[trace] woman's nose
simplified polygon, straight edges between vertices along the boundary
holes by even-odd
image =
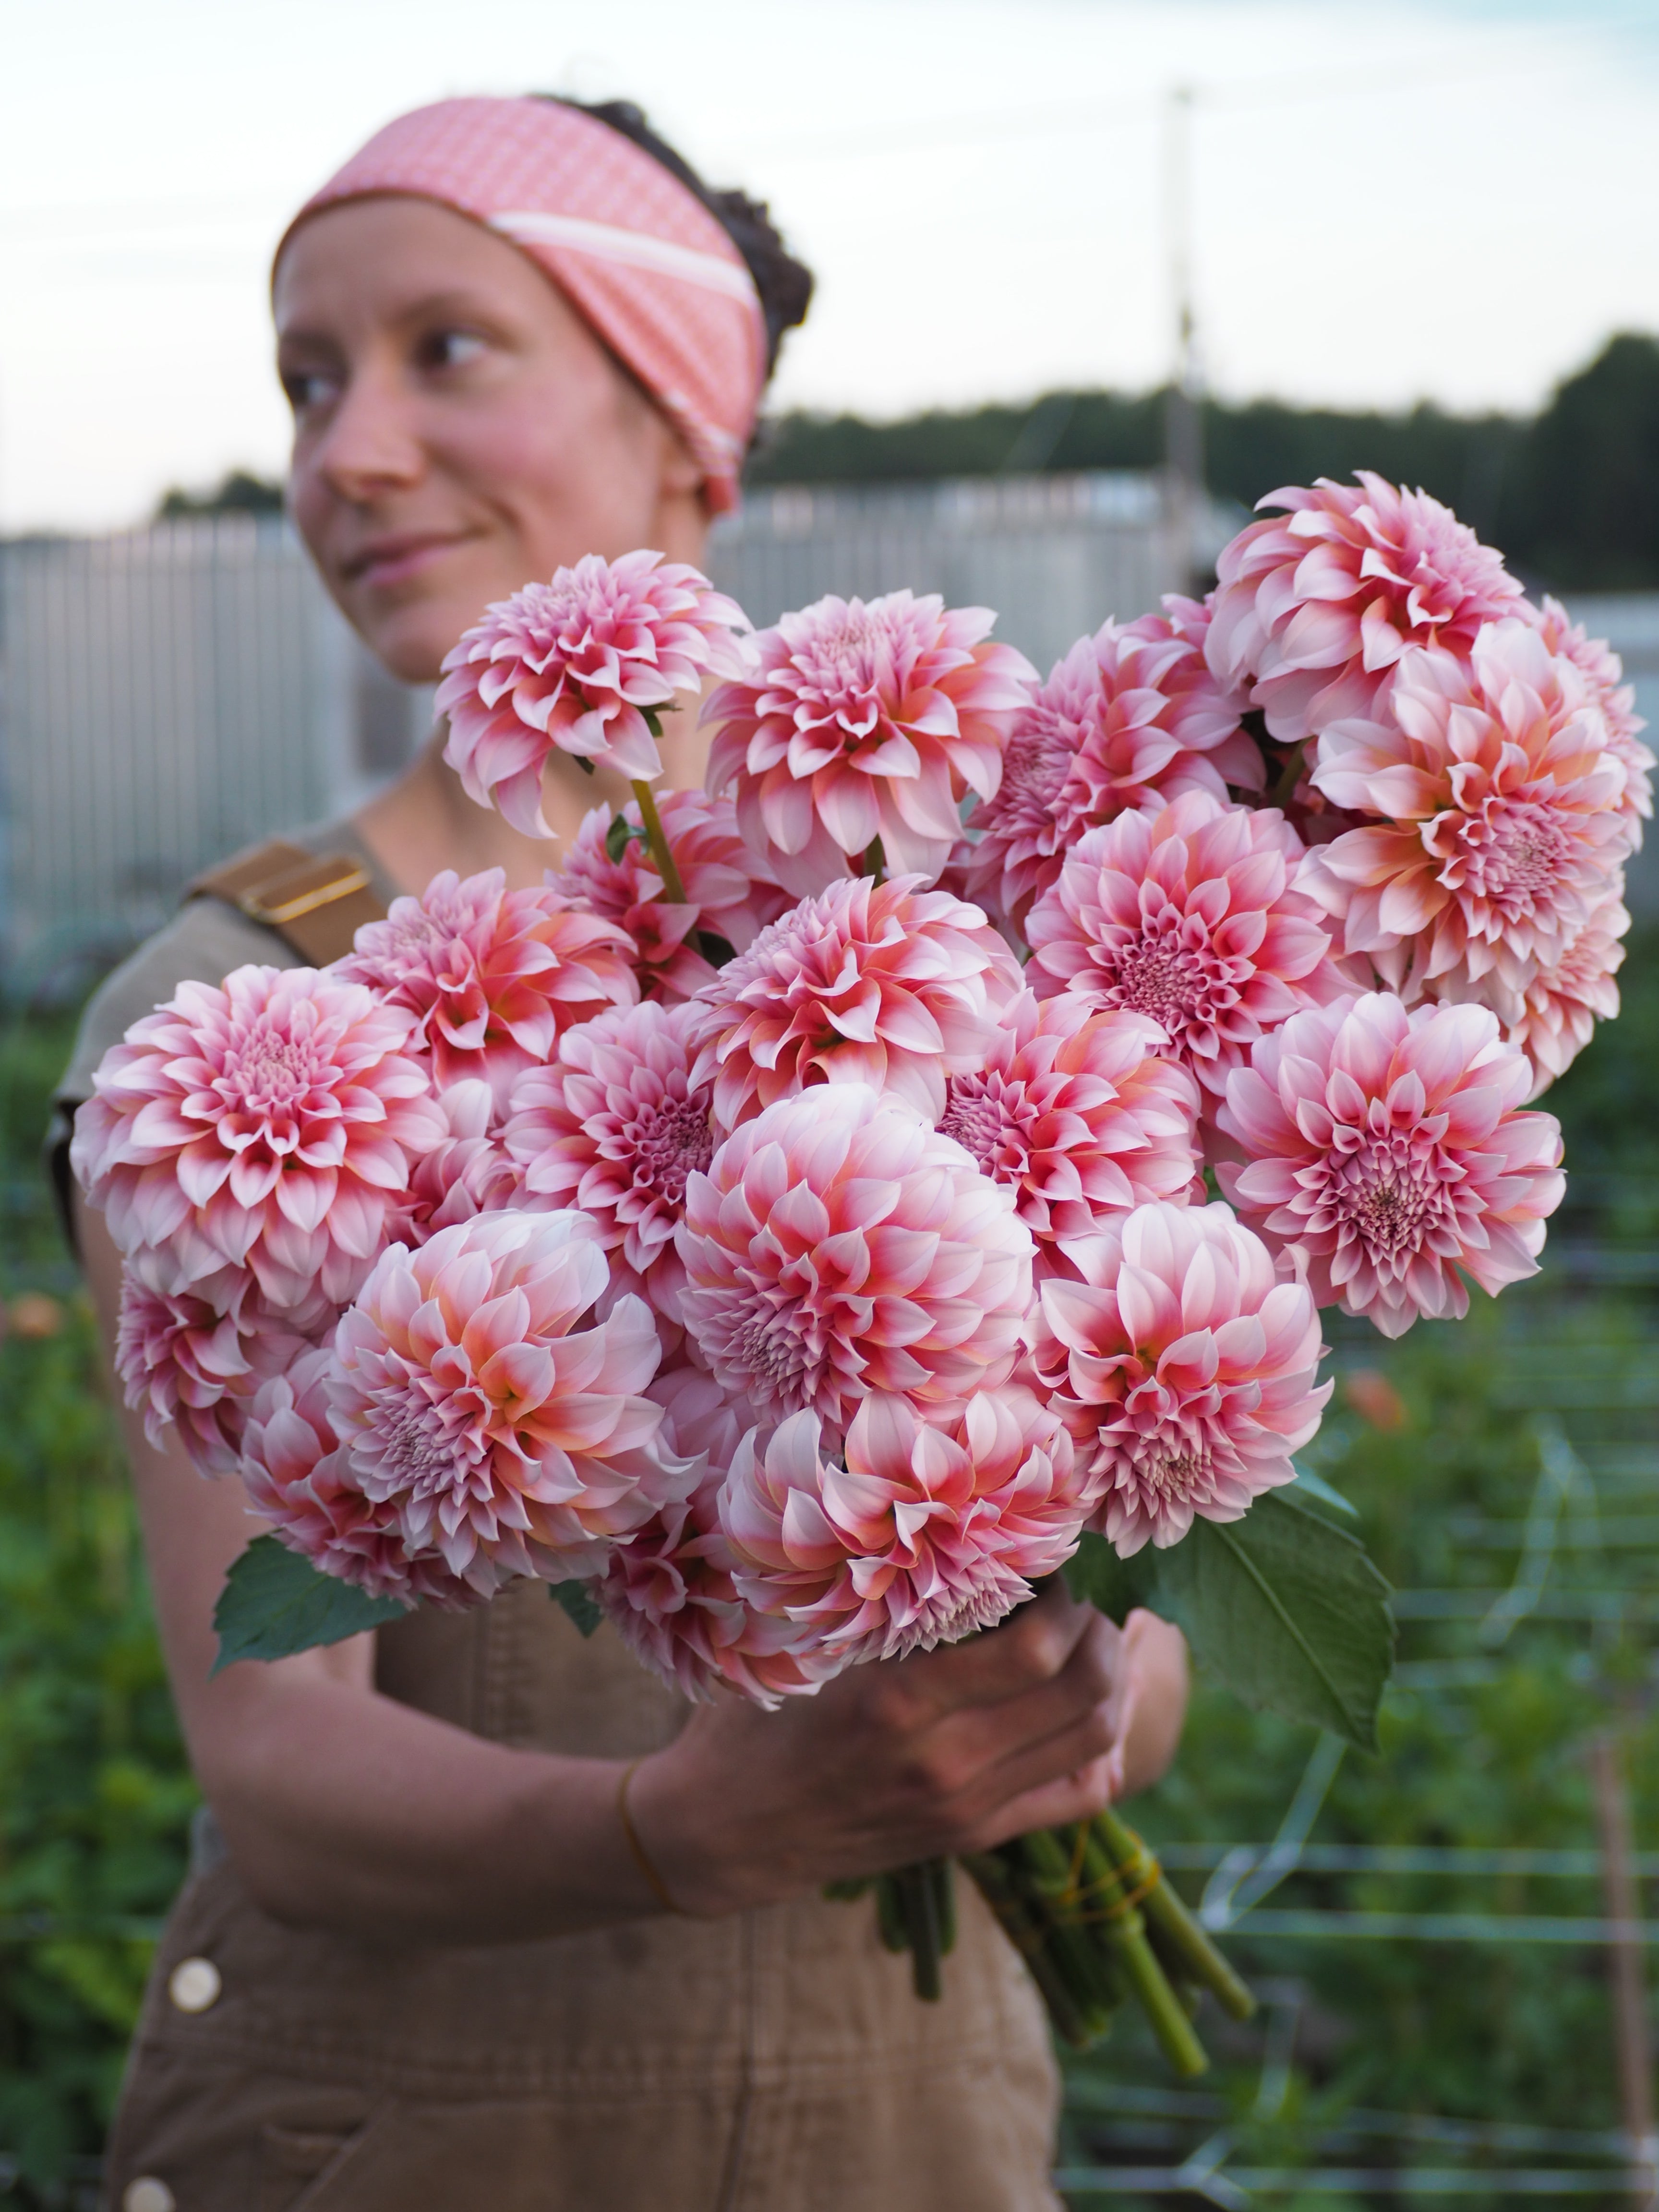
[[[358,505],[388,489],[405,488],[420,479],[426,462],[410,400],[393,372],[372,364],[353,371],[310,458],[310,465],[338,497]]]

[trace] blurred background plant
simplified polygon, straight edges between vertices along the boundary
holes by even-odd
[[[57,1228],[38,1160],[51,1088],[68,1053],[73,1021],[14,1009],[0,1030],[0,1196],[5,1213],[0,1272],[0,2195],[10,2185],[27,2206],[76,2207],[94,2203],[95,2164],[161,1917],[183,1875],[194,1796],[164,1680],[112,1413],[99,1374],[88,1311]]]

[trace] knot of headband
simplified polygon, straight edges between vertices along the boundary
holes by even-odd
[[[301,210],[283,240],[314,212],[350,199],[402,193],[440,202],[505,235],[542,267],[674,423],[704,472],[707,497],[715,511],[732,507],[766,371],[766,331],[750,270],[725,229],[697,198],[649,155],[605,123],[559,102],[528,98],[465,98],[441,102],[400,117],[372,137]]]

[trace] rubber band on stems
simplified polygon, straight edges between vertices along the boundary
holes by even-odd
[[[643,1759],[635,1759],[625,1768],[617,1788],[617,1808],[618,1819],[629,1850],[643,1879],[663,1909],[671,1915],[685,1917],[684,1910],[677,1904],[654,1867],[640,1838],[629,1809],[628,1795],[631,1783]]]

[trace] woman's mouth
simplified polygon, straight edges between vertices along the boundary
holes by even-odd
[[[375,590],[392,589],[419,576],[465,540],[465,533],[408,532],[369,540],[340,563],[340,572],[344,580]]]

